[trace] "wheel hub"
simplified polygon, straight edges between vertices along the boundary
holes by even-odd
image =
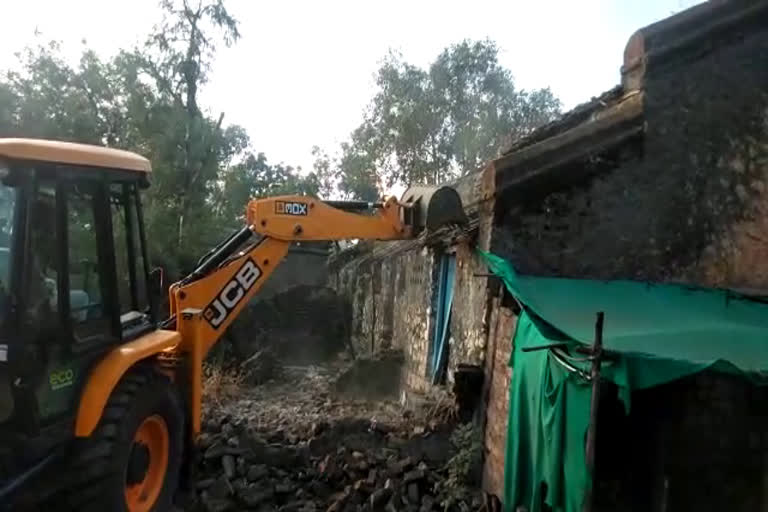
[[[132,486],[142,482],[145,478],[149,467],[150,459],[150,454],[148,446],[142,442],[133,442],[131,452],[126,473],[126,483],[128,486]]]
[[[169,462],[169,454],[170,438],[167,425],[163,417],[159,415],[152,415],[144,420],[135,433],[130,454],[125,471],[125,496],[128,512],[150,512],[153,508],[165,485],[166,475]]]

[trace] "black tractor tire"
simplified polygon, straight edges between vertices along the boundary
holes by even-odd
[[[77,441],[74,452],[69,458],[67,476],[73,479],[66,493],[66,504],[68,509],[83,512],[133,512],[126,499],[127,476],[131,470],[129,466],[133,461],[134,439],[140,426],[163,419],[167,428],[167,464],[160,493],[148,509],[154,512],[165,512],[171,509],[178,486],[184,453],[185,425],[185,412],[182,399],[178,391],[167,377],[146,366],[141,366],[128,371],[114,389],[103,412],[99,425],[89,438]]]

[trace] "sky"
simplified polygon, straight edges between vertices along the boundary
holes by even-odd
[[[201,101],[215,118],[223,112],[225,121],[246,127],[255,150],[264,152],[270,161],[312,168],[311,146],[317,145],[332,154],[362,120],[362,111],[375,93],[374,74],[389,49],[399,50],[408,62],[425,67],[447,46],[465,39],[492,39],[501,47],[500,62],[512,72],[519,89],[550,88],[568,110],[619,83],[623,49],[630,35],[638,29],[694,5],[701,0],[436,0],[391,0],[375,2],[363,0],[227,0],[228,10],[239,20],[242,37],[233,48],[220,48],[209,82],[201,93]],[[0,33],[0,70],[16,66],[15,53],[34,42],[36,31],[45,40],[59,40],[68,58],[76,61],[84,41],[104,58],[141,41],[160,17],[157,0],[28,0],[9,2],[4,8],[4,25]]]

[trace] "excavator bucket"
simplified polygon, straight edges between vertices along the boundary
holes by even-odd
[[[412,226],[414,233],[418,233],[425,229],[429,231],[433,231],[448,225],[463,225],[467,223],[467,217],[464,211],[460,196],[455,189],[447,186],[432,187],[428,186],[415,186],[407,189],[402,196],[401,203],[409,208],[411,218],[405,218],[406,223]]]

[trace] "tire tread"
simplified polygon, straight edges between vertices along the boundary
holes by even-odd
[[[70,477],[69,485],[64,497],[67,508],[83,512],[99,512],[104,511],[103,495],[104,491],[116,477],[119,471],[115,466],[113,456],[119,440],[120,426],[130,412],[131,408],[144,389],[158,385],[168,384],[170,380],[165,376],[155,371],[148,365],[138,365],[127,373],[115,388],[108,400],[99,423],[90,437],[81,441],[70,458],[67,471]]]

